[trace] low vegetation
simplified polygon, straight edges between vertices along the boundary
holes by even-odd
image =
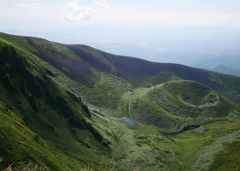
[[[184,79],[186,74],[186,79],[195,78],[187,73],[177,75],[175,70],[163,71],[165,69],[157,70],[155,65],[141,61],[134,64],[135,58],[128,58],[111,55],[86,46],[68,46],[55,43],[42,39],[7,35],[0,33],[0,71],[0,156],[2,160],[0,164],[0,170],[8,169],[17,170],[96,170],[100,171],[111,170],[154,170],[227,170],[239,170],[239,160],[240,100],[239,77],[232,76],[208,71],[190,70],[196,74],[209,76],[198,78],[199,82]],[[61,65],[57,67],[39,58],[35,55],[46,55],[54,61],[61,61],[64,65],[66,59],[81,66],[81,72],[75,77],[75,66]],[[132,118],[140,123],[131,127],[120,118],[129,116],[129,108]],[[87,79],[80,80],[79,74],[83,74]],[[189,71],[187,67],[181,66],[184,71]],[[97,61],[89,61],[85,60],[91,58]],[[149,66],[153,66],[153,70],[149,70]]]
[[[133,118],[142,123],[148,124],[167,129],[170,131],[180,131],[184,129],[188,129],[188,126],[195,125],[199,125],[221,119],[222,118],[228,119],[233,118],[239,118],[239,109],[238,105],[230,101],[211,89],[203,85],[196,82],[188,81],[175,81],[158,85],[154,87],[147,89],[143,89],[138,92],[132,99],[132,103],[131,108]]]

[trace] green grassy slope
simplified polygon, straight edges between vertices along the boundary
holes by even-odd
[[[107,142],[97,130],[93,126],[91,122],[91,115],[86,105],[82,103],[80,98],[76,96],[65,88],[55,83],[46,74],[38,73],[14,47],[8,45],[2,47],[0,50],[0,55],[1,71],[0,75],[1,91],[1,101],[11,110],[22,117],[25,122],[25,124],[39,136],[45,139],[54,147],[55,151],[61,154],[74,159],[80,163],[86,163],[90,160],[94,162],[99,163],[102,157],[100,155],[106,154],[109,150]],[[57,165],[58,169],[54,169],[54,167],[44,161],[44,157],[41,162],[42,164],[58,171],[61,166]],[[12,153],[0,154],[9,159],[16,154]],[[6,144],[11,143],[11,139],[7,140]],[[90,149],[95,150],[94,154]],[[6,132],[2,133],[6,135]],[[62,170],[66,170],[63,167]]]
[[[224,74],[210,71],[208,71],[210,76],[209,79],[210,79],[223,86],[224,88],[224,89],[219,91],[219,93],[228,98],[236,103],[240,104],[240,77],[229,75]]]
[[[133,117],[140,122],[148,124],[152,124],[159,127],[166,128],[170,127],[171,128],[175,127],[176,130],[179,130],[183,128],[184,124],[191,125],[197,125],[202,124],[216,118],[238,118],[240,113],[239,106],[215,92],[211,89],[199,83],[191,81],[174,81],[172,82],[164,83],[151,88],[139,91],[132,99],[132,107],[131,109]]]
[[[18,48],[22,50],[28,50],[34,52],[38,51],[37,50],[31,46],[25,38],[21,36],[17,36],[9,35],[4,33],[0,33],[0,43],[1,45],[8,44],[14,46],[16,48]]]
[[[76,170],[81,166],[77,162],[67,157],[63,154],[59,153],[54,146],[50,143],[42,138],[31,130],[24,120],[17,114],[9,110],[8,106],[1,102],[0,107],[0,116],[1,120],[0,129],[0,156],[4,158],[0,165],[0,170],[6,169],[8,165],[13,164],[13,167],[17,167],[22,164],[22,165],[26,165],[29,163],[33,164],[37,164],[41,166],[44,166],[52,170]]]
[[[40,49],[44,50],[46,52],[51,55],[52,55],[53,52],[61,54],[65,54],[64,53],[69,55],[80,61],[82,61],[81,58],[80,58],[72,51],[63,45],[57,43],[46,41],[48,40],[36,38],[30,37],[26,38],[25,39],[32,41],[30,42],[34,44],[34,45]],[[59,55],[58,58],[60,58],[63,56]]]
[[[167,72],[160,72],[155,75],[156,76],[150,77],[149,81],[153,86],[167,82],[172,81],[182,80],[180,78],[175,76],[174,74]]]

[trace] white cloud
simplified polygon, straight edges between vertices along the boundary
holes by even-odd
[[[24,2],[18,4],[19,7],[24,7],[28,8],[33,9],[36,7],[40,5],[40,3],[37,3],[41,1],[42,0],[24,0]]]
[[[93,10],[92,8],[80,5],[79,5],[77,1],[76,1],[66,4],[66,8],[67,6],[69,10],[63,17],[63,19],[67,20],[65,21],[71,21],[69,22],[76,21],[84,21],[92,19],[90,18],[98,11]]]
[[[111,7],[117,8],[117,6],[116,5],[108,4],[107,5],[107,0],[103,0],[97,1],[99,0],[94,0],[93,2],[98,5],[102,7],[110,8]]]

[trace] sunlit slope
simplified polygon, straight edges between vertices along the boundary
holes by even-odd
[[[72,170],[70,169],[76,170],[81,166],[77,162],[69,158],[68,158],[57,150],[55,148],[51,143],[47,141],[43,138],[32,131],[30,127],[26,123],[22,117],[9,109],[9,106],[0,101],[0,116],[1,120],[0,129],[0,155],[3,159],[0,165],[0,170],[6,169],[12,163],[14,168],[20,165],[20,163],[23,165],[31,164],[33,165],[37,164],[43,167],[46,167],[53,170]]]
[[[132,115],[137,121],[165,128],[168,128],[170,125],[178,129],[182,128],[182,123],[195,124],[202,124],[216,118],[239,118],[239,106],[217,93],[208,87],[197,82],[191,81],[174,81],[155,86],[148,89],[143,89],[133,96],[132,101]]]
[[[25,163],[29,159],[55,170],[64,170],[69,168],[64,166],[62,167],[60,163],[53,164],[55,159],[51,157],[48,161],[47,158],[36,157],[38,154],[26,157],[28,153],[28,142],[26,147],[21,148],[22,157],[14,157],[18,152],[19,149],[10,145],[13,143],[17,145],[17,137],[21,137],[19,143],[27,141],[31,144],[32,137],[37,137],[39,139],[39,143],[41,143],[39,137],[46,140],[44,143],[49,144],[49,154],[59,153],[67,157],[73,158],[80,163],[86,163],[90,160],[98,163],[102,159],[99,154],[106,153],[109,151],[108,143],[96,129],[93,125],[91,119],[91,115],[86,105],[82,103],[80,98],[76,96],[68,90],[55,82],[49,77],[41,69],[28,63],[21,53],[12,46],[7,45],[1,47],[0,52],[0,95],[1,93],[0,100],[4,105],[2,114],[5,119],[0,122],[5,122],[2,134],[4,135],[1,140],[5,143],[1,143],[1,151],[0,155],[5,158],[5,166],[11,162],[18,163],[20,159]],[[35,134],[33,132],[28,135],[22,135],[16,136],[19,131],[12,125],[14,118],[18,119],[21,123],[19,125],[27,131],[33,130]],[[31,148],[35,148],[40,151],[44,146],[32,145]],[[13,135],[8,138],[8,132],[10,132],[13,131]],[[95,154],[90,150],[95,148]],[[5,148],[14,149],[9,151]],[[12,142],[14,138],[16,142]],[[8,117],[12,115],[14,117]],[[48,153],[46,150],[46,156]]]

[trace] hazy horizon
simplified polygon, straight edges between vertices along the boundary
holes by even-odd
[[[29,31],[31,30],[40,31],[45,31],[50,29],[63,28],[70,28],[102,23],[110,25],[145,25],[154,23],[169,26],[192,26],[240,28],[240,2],[236,0],[156,0],[92,0],[88,1],[80,0],[53,0],[49,1],[43,0],[13,0],[9,1],[0,1],[0,19],[3,24],[1,24],[0,29],[17,29]]]

